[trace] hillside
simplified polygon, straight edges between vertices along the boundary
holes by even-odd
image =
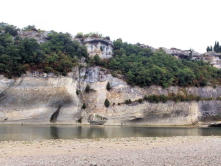
[[[138,44],[131,44],[124,42],[120,39],[112,42],[109,37],[104,37],[98,34],[78,34],[75,38],[69,34],[59,33],[52,31],[48,32],[39,30],[32,26],[20,29],[8,24],[0,24],[0,123],[29,123],[46,124],[50,123],[63,124],[88,124],[111,125],[148,125],[155,126],[198,125],[208,125],[221,120],[221,101],[220,70],[201,60],[193,60],[190,55],[182,58],[166,54],[164,50],[160,49],[156,49]]]
[[[142,87],[154,85],[158,85],[163,87],[176,86],[203,86],[210,85],[214,86],[221,83],[221,71],[204,62],[199,60],[183,59],[178,59],[170,55],[168,55],[162,50],[153,51],[151,48],[146,48],[142,47],[137,44],[129,44],[119,39],[113,42],[113,57],[108,59],[103,59],[96,55],[92,57],[88,55],[86,46],[68,34],[60,33],[52,31],[48,32],[38,30],[34,27],[30,26],[20,29],[12,25],[1,23],[0,26],[0,74],[2,74],[9,78],[15,77],[19,77],[29,71],[33,72],[36,71],[46,73],[53,73],[57,75],[65,75],[72,70],[73,67],[78,66],[82,63],[87,66],[92,66],[97,65],[111,70],[111,73],[115,76],[119,76],[125,79],[129,84],[142,86]],[[89,35],[78,34],[75,38],[103,37],[95,34],[87,34]]]

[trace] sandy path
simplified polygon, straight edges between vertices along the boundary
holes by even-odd
[[[131,165],[140,166],[183,166],[221,166],[221,137],[170,137],[168,138],[122,138],[87,140],[89,139],[81,140],[76,139],[74,140],[56,140],[30,141],[12,141],[8,142],[6,141],[0,142],[0,165],[3,166],[76,166],[80,165],[85,166],[99,166],[103,165],[108,166],[110,165],[115,166],[133,166]]]

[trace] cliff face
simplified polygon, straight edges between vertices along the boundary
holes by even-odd
[[[171,102],[154,104],[154,103],[143,102],[141,103],[137,102],[129,104],[122,104],[127,100],[137,100],[142,98],[146,95],[156,94],[157,95],[162,94],[166,95],[171,93],[178,94],[190,94],[207,98],[215,98],[221,96],[221,87],[188,88],[172,87],[165,89],[154,86],[148,88],[132,87],[128,85],[122,80],[114,77],[104,69],[97,67],[89,68],[77,68],[71,73],[65,77],[49,75],[42,75],[29,73],[18,79],[8,79],[2,76],[0,78],[0,123],[57,123],[74,124],[78,123],[85,124],[126,125],[132,124],[133,125],[192,125],[200,123],[209,123],[221,120],[221,101],[215,100],[210,101],[188,102]],[[110,101],[110,105],[107,109],[104,104],[106,98]],[[111,86],[111,90],[107,92],[106,87],[108,81]],[[90,85],[90,92],[85,92],[86,85]],[[85,110],[82,107],[84,102],[86,106]]]

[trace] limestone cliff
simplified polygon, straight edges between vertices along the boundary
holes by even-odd
[[[207,98],[216,98],[221,96],[221,87],[205,87],[201,88],[193,87],[186,88],[176,87],[171,87],[164,89],[160,87],[154,86],[147,88],[133,87],[129,86],[126,82],[118,78],[114,77],[105,69],[98,67],[91,67],[89,68],[84,67],[80,68],[75,68],[73,72],[64,77],[51,74],[28,73],[20,78],[16,79],[8,79],[2,76],[0,78],[0,123],[52,123],[75,124],[79,123],[84,124],[124,125],[192,125],[208,123],[221,120],[221,101],[217,100],[204,101],[180,102],[177,103],[172,101],[157,104],[145,102],[134,102],[130,104],[124,104],[125,100],[136,100],[142,98],[146,95],[156,94],[157,95],[162,94],[167,95],[171,93],[178,94],[190,94]],[[110,102],[110,106],[106,109],[104,103],[107,98]],[[110,92],[106,88],[108,81],[111,86]],[[85,93],[85,89],[88,84],[90,87],[90,91]],[[85,108],[81,108],[84,103]]]

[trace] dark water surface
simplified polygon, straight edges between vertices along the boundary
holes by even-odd
[[[110,126],[106,127],[92,126],[82,126],[60,125],[0,125],[0,141],[7,140],[30,140],[53,139],[62,139],[85,138],[102,138],[125,137],[159,137],[182,136],[221,136],[221,128],[217,127],[205,128],[185,128],[161,127],[163,128],[155,127],[132,127]]]

